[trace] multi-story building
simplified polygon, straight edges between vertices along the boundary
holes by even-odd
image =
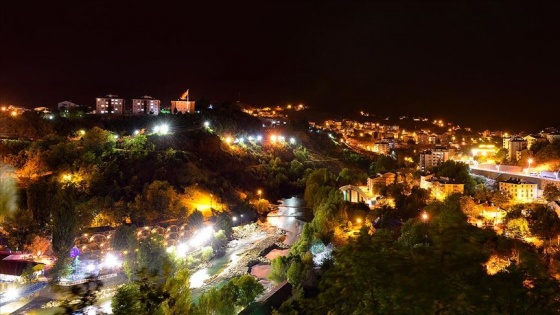
[[[113,95],[109,94],[104,97],[96,99],[96,114],[123,114],[125,107],[125,100],[121,98],[118,98],[118,95]]]
[[[517,160],[519,157],[518,152],[519,152],[527,148],[527,141],[524,139],[520,137],[514,137],[509,140],[508,144],[508,148],[505,148],[509,151],[508,152],[507,158],[511,160],[513,159]]]
[[[384,186],[388,186],[395,183],[396,178],[396,174],[394,173],[388,172],[376,177],[369,177],[367,180],[367,189],[369,193],[373,193],[379,187]]]
[[[378,142],[375,142],[375,143],[373,147],[373,151],[377,153],[384,154],[386,155],[389,154],[391,147],[389,142],[387,141],[382,141]]]
[[[547,141],[548,140],[544,137],[540,135],[536,134],[531,134],[524,137],[524,140],[527,141],[527,149],[530,150],[533,145],[537,143],[546,143]]]
[[[160,111],[160,100],[154,99],[150,96],[144,96],[137,99],[132,99],[132,114],[143,114],[158,115]]]
[[[525,181],[521,179],[515,178],[510,178],[510,179],[499,182],[499,190],[503,193],[507,195],[513,200],[519,202],[531,202],[537,198],[537,184]]]
[[[448,196],[454,193],[464,194],[464,183],[460,183],[447,177],[437,177],[432,174],[427,175],[421,176],[420,185],[421,188],[430,190],[433,197],[439,200],[443,200]]]
[[[436,166],[437,166],[449,159],[449,149],[445,147],[439,147],[437,146],[432,149],[423,151],[420,154],[420,167],[422,172],[425,172]]]

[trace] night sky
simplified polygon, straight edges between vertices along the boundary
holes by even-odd
[[[11,104],[29,107],[46,106],[53,107],[61,100],[72,100],[80,104],[93,105],[95,97],[113,93],[128,99],[148,94],[169,103],[189,87],[192,99],[206,98],[214,102],[237,100],[240,92],[242,102],[258,106],[301,102],[334,113],[363,110],[386,115],[422,115],[452,120],[461,124],[486,129],[504,128],[537,131],[546,126],[560,124],[560,5],[549,3],[511,4],[507,1],[472,4],[465,2],[364,2],[268,2],[192,5],[177,7],[164,1],[132,2],[128,5],[97,1],[42,1],[38,4],[26,1],[1,1],[0,10],[0,105]]]

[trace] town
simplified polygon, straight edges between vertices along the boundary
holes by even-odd
[[[129,101],[112,94],[94,99],[88,107],[68,101],[32,109],[10,105],[0,106],[1,198],[0,313],[54,314],[63,310],[99,313],[128,314],[133,310],[151,315],[163,308],[185,314],[272,312],[322,312],[325,307],[337,309],[328,296],[341,288],[323,289],[323,283],[370,271],[367,260],[379,268],[388,263],[355,251],[366,247],[378,252],[382,243],[425,258],[445,248],[467,272],[486,272],[480,279],[491,282],[500,277],[521,277],[522,282],[512,282],[516,290],[527,291],[517,303],[531,303],[544,295],[549,303],[558,303],[558,291],[534,293],[538,286],[555,285],[560,278],[560,134],[557,126],[528,132],[477,130],[433,117],[391,117],[359,112],[349,118],[317,120],[312,105],[294,104],[255,107],[238,102],[211,104],[203,100],[191,101],[188,90],[167,105],[149,95]],[[365,264],[337,271],[337,264],[362,255]],[[352,286],[348,299],[358,299],[362,284],[341,283],[337,286]],[[411,268],[417,271],[429,266],[419,262],[408,265],[397,264],[387,268]],[[448,233],[459,233],[468,245],[441,238]],[[499,306],[481,303],[481,311]],[[321,302],[304,305],[310,296]],[[469,258],[461,256],[464,249],[474,255]],[[552,307],[546,303],[534,312]],[[507,301],[499,307],[513,307]],[[496,289],[495,295],[507,294]]]

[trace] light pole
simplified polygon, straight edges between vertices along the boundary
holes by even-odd
[[[261,199],[262,191],[260,188],[257,192],[257,193],[259,196],[259,202]]]
[[[528,160],[528,167],[530,170],[531,167],[531,163],[532,165],[533,160],[534,159],[530,158]]]

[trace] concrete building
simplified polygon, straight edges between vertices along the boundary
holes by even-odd
[[[376,142],[373,147],[373,151],[377,153],[388,155],[390,151],[391,147],[389,142],[387,141],[379,141],[381,142]]]
[[[96,99],[96,114],[123,114],[125,107],[125,100],[117,97],[119,96],[110,94],[105,97]]]
[[[160,100],[154,99],[150,96],[144,96],[137,99],[132,99],[132,114],[143,114],[158,115],[160,111]]]
[[[388,172],[383,174],[376,177],[369,177],[367,180],[367,189],[369,193],[371,193],[379,187],[384,186],[388,186],[394,183],[395,183],[396,175],[395,173]]]
[[[525,181],[521,179],[515,178],[510,178],[510,179],[499,182],[499,190],[506,195],[507,195],[513,200],[517,202],[530,202],[534,201],[537,197],[537,184]]]
[[[420,167],[422,172],[428,171],[432,168],[441,164],[449,159],[449,155],[450,153],[448,148],[444,147],[439,147],[437,146],[432,149],[423,151],[420,154]]]
[[[188,113],[193,114],[195,111],[195,102],[189,100],[189,90],[187,89],[178,100],[171,101],[171,112],[172,114],[181,113],[183,114]]]
[[[181,113],[183,114],[188,113],[192,114],[195,110],[195,103],[194,101],[182,100],[174,100],[176,101],[171,101],[171,113],[175,114],[176,113]]]
[[[451,179],[447,177],[437,177],[431,173],[427,175],[421,176],[420,185],[421,188],[430,190],[433,197],[439,200],[443,200],[448,196],[454,193],[464,194],[464,184]]]
[[[508,150],[507,159],[512,160],[517,160],[518,156],[517,152],[522,150],[527,149],[527,142],[524,138],[520,137],[513,137],[509,138],[504,138],[503,141],[503,148],[507,150]]]
[[[64,110],[64,109],[68,110],[74,108],[80,107],[81,106],[77,104],[70,101],[63,101],[58,103],[58,110]]]
[[[527,149],[530,150],[533,145],[537,143],[543,143],[547,142],[547,138],[537,134],[531,134],[524,137],[524,140],[527,141]]]

